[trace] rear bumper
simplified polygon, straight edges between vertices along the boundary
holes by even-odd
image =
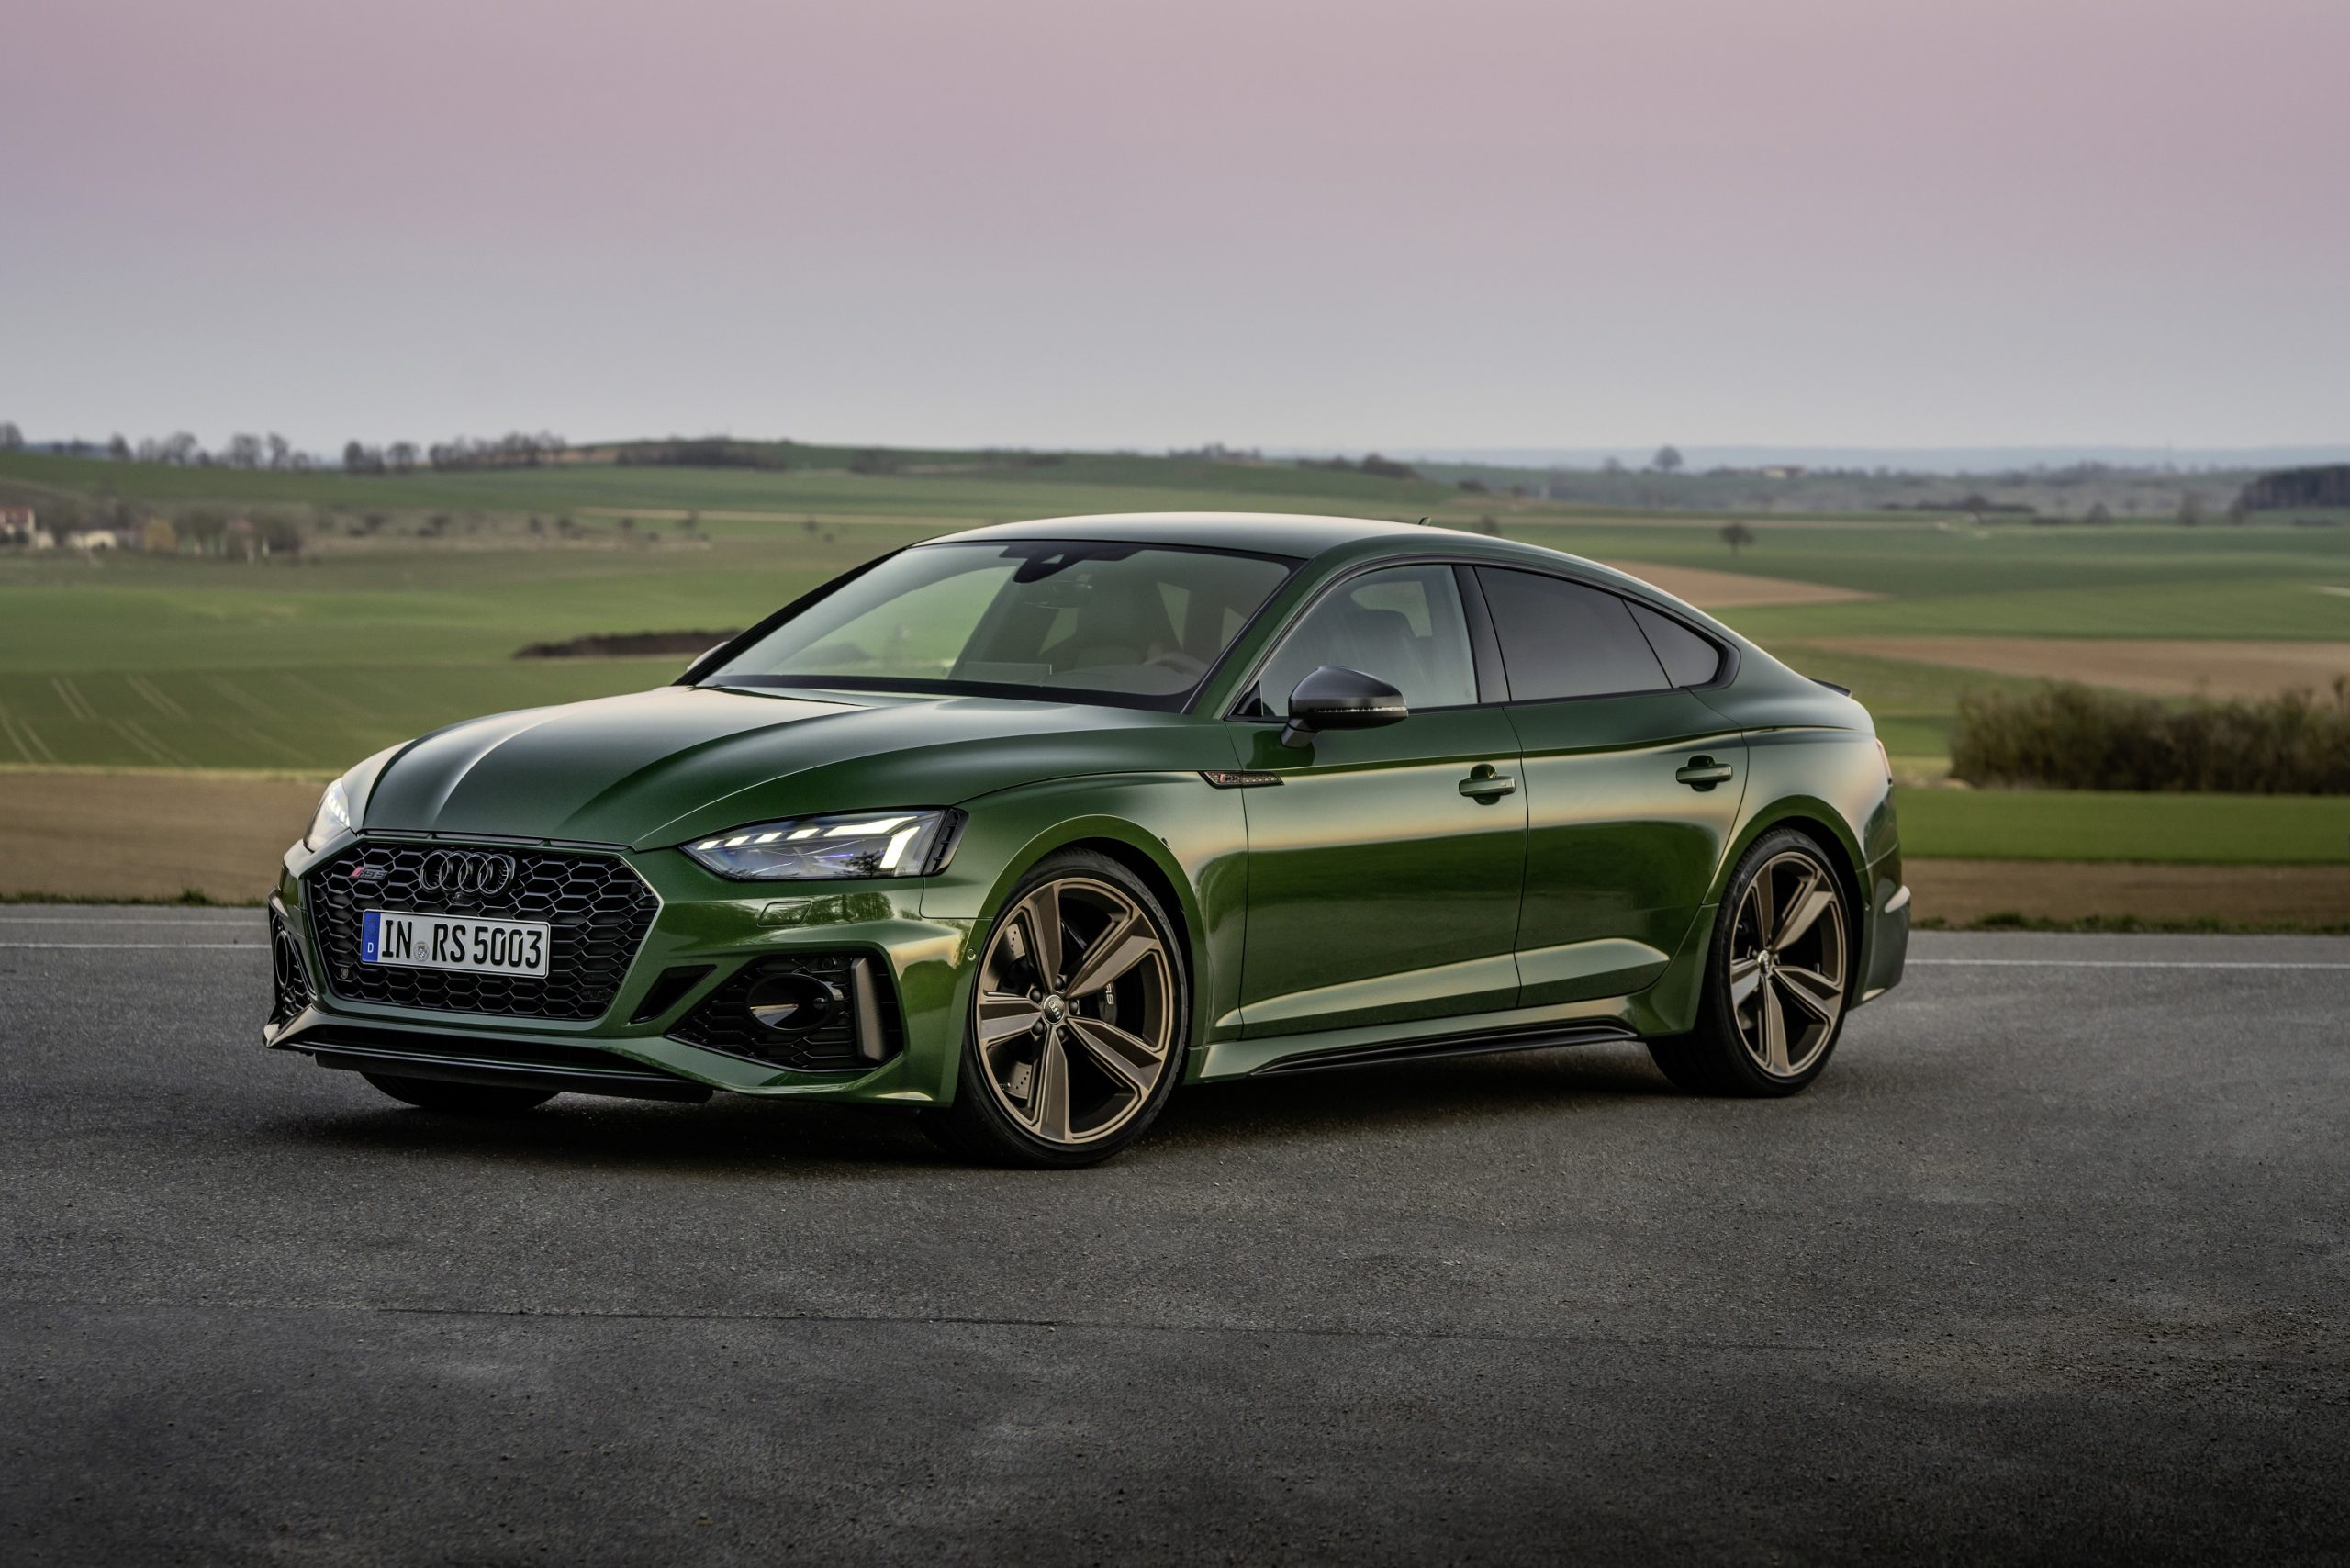
[[[271,907],[282,972],[263,1045],[311,1057],[323,1066],[409,1076],[669,1100],[701,1100],[715,1092],[926,1106],[951,1100],[967,1004],[968,923],[920,917],[920,881],[884,890],[843,891],[840,885],[751,889],[711,876],[681,855],[617,853],[658,892],[662,904],[606,1012],[589,1020],[552,1019],[386,1005],[340,995],[318,929],[304,906],[304,876],[328,857],[289,850]],[[893,1023],[886,1059],[822,1070],[796,1070],[750,1054],[676,1037],[679,1031],[709,1037],[697,1012],[751,969],[803,960],[817,955],[845,957],[885,986]],[[301,971],[289,986],[282,968],[290,959]]]
[[[1910,890],[1901,878],[1901,860],[1897,851],[1874,866],[1867,879],[1870,907],[1865,917],[1865,932],[1863,946],[1865,970],[1857,1002],[1867,1002],[1897,984],[1903,977],[1911,923]]]

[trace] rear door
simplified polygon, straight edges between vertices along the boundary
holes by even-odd
[[[1524,1006],[1629,993],[1657,980],[1695,922],[1734,827],[1744,786],[1747,750],[1740,732],[1691,689],[1717,679],[1729,655],[1705,634],[1670,616],[1590,585],[1536,572],[1480,566],[1475,575],[1500,645],[1510,696],[1506,708],[1520,747],[1528,823],[1527,873],[1516,944]]]

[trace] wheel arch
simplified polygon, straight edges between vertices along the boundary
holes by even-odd
[[[1724,857],[1707,902],[1717,906],[1727,894],[1729,880],[1754,844],[1768,834],[1784,828],[1802,831],[1820,847],[1846,898],[1848,913],[1857,942],[1864,946],[1869,938],[1868,900],[1862,869],[1865,863],[1857,833],[1833,806],[1815,797],[1789,796],[1774,800],[1753,814],[1738,834]],[[1867,952],[1861,952],[1857,972],[1866,974]]]

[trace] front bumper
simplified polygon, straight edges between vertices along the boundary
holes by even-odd
[[[924,882],[744,884],[717,878],[676,851],[633,852],[607,846],[555,846],[617,856],[657,893],[661,903],[610,1006],[597,1018],[576,1021],[387,1005],[341,996],[306,900],[305,876],[354,843],[347,838],[315,854],[297,846],[287,853],[271,910],[305,971],[297,992],[282,986],[263,1043],[336,1065],[430,1077],[462,1078],[659,1098],[700,1098],[709,1092],[921,1106],[951,1101],[968,1002],[970,923],[920,916]],[[800,1071],[673,1036],[697,1007],[763,959],[843,953],[866,958],[894,993],[899,1031],[893,1056],[867,1070]],[[367,834],[355,842],[430,843],[420,835]],[[707,970],[683,988],[663,977],[695,969]]]

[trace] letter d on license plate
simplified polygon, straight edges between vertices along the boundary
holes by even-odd
[[[360,959],[364,964],[541,977],[549,974],[550,928],[546,923],[464,918],[371,910],[363,912]]]

